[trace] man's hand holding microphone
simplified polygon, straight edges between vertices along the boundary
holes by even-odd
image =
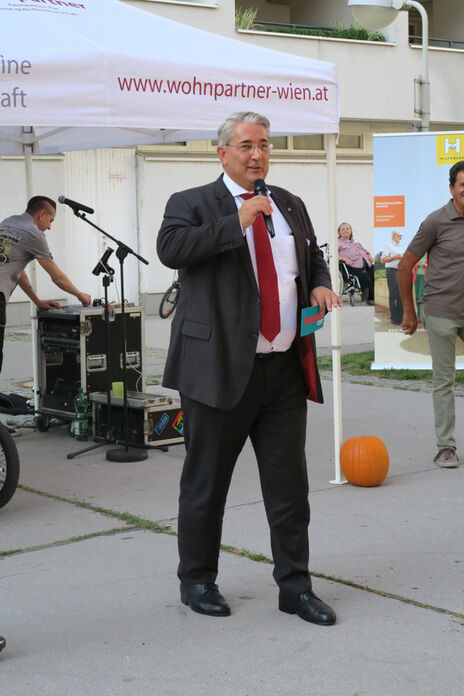
[[[242,227],[243,232],[254,223],[258,215],[262,213],[270,238],[275,236],[271,215],[273,211],[271,202],[267,195],[267,188],[263,179],[257,179],[254,183],[254,197],[244,201],[239,211],[239,217]]]

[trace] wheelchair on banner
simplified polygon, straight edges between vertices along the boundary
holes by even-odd
[[[332,285],[337,291],[340,297],[347,294],[351,306],[355,305],[357,300],[361,302],[362,300],[362,292],[360,282],[358,277],[350,272],[349,268],[345,262],[339,260],[339,269],[337,281],[332,280]],[[330,269],[330,250],[328,242],[320,245],[320,249],[323,251],[325,260]]]

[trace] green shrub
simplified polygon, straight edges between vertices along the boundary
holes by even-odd
[[[251,8],[245,9],[238,6],[235,11],[235,26],[237,29],[248,30],[252,29],[258,10],[257,8]]]
[[[260,25],[259,20],[254,22],[254,28],[272,32],[283,33],[295,35],[320,36],[321,37],[340,38],[381,42],[385,42],[385,38],[383,34],[377,31],[372,31],[356,24],[346,28],[342,23],[332,22],[332,29],[313,29],[288,26],[276,26]],[[239,27],[237,23],[237,13],[236,16],[236,28],[251,28],[251,26],[243,27]]]

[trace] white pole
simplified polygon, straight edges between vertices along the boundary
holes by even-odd
[[[32,144],[24,143],[24,150],[25,173],[26,181],[26,203],[32,197],[33,193],[32,157]],[[37,286],[36,267],[35,261],[33,261],[30,266],[29,276],[32,288],[36,291]],[[22,129],[27,133],[26,129]]]
[[[333,388],[334,449],[335,477],[330,483],[337,484],[342,484],[347,482],[341,471],[340,462],[340,450],[342,443],[342,404],[341,381],[341,338],[340,315],[341,309],[337,307],[332,310],[331,325]],[[338,258],[337,215],[336,161],[336,134],[327,134],[325,138],[327,157],[328,218],[330,233],[330,270],[333,286],[338,292],[338,277],[339,273]]]
[[[36,413],[39,407],[39,359],[37,339],[38,328],[37,315],[37,310],[34,303],[30,301],[31,323],[32,353],[33,371],[33,385],[34,407]],[[26,203],[32,197],[33,187],[32,164],[32,143],[24,143],[24,150],[25,173],[26,183]],[[36,269],[36,264],[34,260],[31,265],[30,276],[31,287],[36,291],[37,286]],[[32,129],[23,128],[23,133],[28,136]]]
[[[32,178],[32,146],[24,144],[24,149],[25,172],[26,186],[26,203],[32,196],[33,179]]]
[[[422,73],[420,82],[421,92],[421,102],[420,106],[421,112],[421,131],[428,131],[430,122],[430,89],[429,72],[428,49],[429,39],[428,16],[426,11],[422,4],[413,0],[406,0],[404,4],[403,9],[411,7],[415,8],[421,16],[422,24]]]

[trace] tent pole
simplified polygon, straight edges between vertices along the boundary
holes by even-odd
[[[37,317],[37,309],[34,303],[30,301],[31,323],[32,352],[33,372],[33,385],[34,409],[37,413],[39,406],[39,357],[37,339],[38,326]],[[26,187],[26,203],[32,196],[33,187],[32,166],[32,144],[24,144],[24,154]],[[31,285],[35,292],[37,287],[36,268],[36,263],[34,260],[31,265],[30,278]],[[23,129],[23,133],[30,132],[29,129]]]
[[[32,145],[28,144],[25,144],[24,147],[25,175],[26,183],[26,199],[29,200],[32,196],[33,181],[32,176]]]
[[[330,483],[339,484],[347,482],[341,472],[340,461],[340,450],[342,442],[342,405],[341,382],[341,338],[340,315],[341,307],[332,309],[331,325],[333,388],[334,447],[335,477]],[[337,211],[336,168],[336,134],[327,134],[325,138],[327,157],[328,218],[329,223],[330,255],[330,272],[333,286],[337,287],[339,270],[338,263]]]
[[[24,143],[24,150],[25,173],[26,183],[26,204],[32,196],[33,194],[32,157],[33,147],[32,143]],[[36,262],[32,261],[30,268],[30,279],[31,285],[36,293],[37,289]],[[23,129],[24,132],[29,132],[28,129]]]

